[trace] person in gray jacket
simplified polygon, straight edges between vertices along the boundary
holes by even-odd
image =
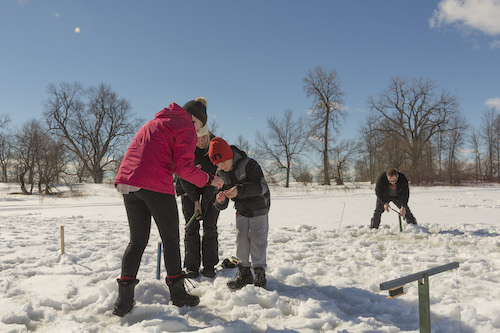
[[[235,279],[228,283],[229,289],[240,289],[249,283],[259,287],[266,288],[265,270],[267,265],[266,258],[268,231],[268,215],[270,207],[270,191],[260,166],[254,159],[248,157],[246,153],[234,146],[230,146],[221,137],[216,137],[211,140],[209,148],[209,156],[213,164],[218,167],[216,174],[224,180],[224,185],[216,195],[215,207],[220,210],[226,209],[230,200],[234,201],[236,212],[236,256],[239,260],[238,269]],[[255,276],[252,275],[251,268],[252,266]]]

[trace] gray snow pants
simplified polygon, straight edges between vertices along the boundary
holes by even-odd
[[[266,268],[267,265],[266,258],[268,231],[268,214],[255,217],[248,217],[237,215],[236,220],[236,248],[237,246],[236,255],[243,267],[257,267]],[[249,261],[250,257],[252,261]]]

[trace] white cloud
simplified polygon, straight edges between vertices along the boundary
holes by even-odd
[[[494,109],[500,110],[500,98],[496,97],[497,98],[490,98],[485,101],[485,105],[486,105],[491,108],[496,108]]]
[[[500,0],[441,0],[438,5],[438,9],[434,10],[433,16],[429,20],[429,24],[431,28],[437,28],[443,25],[450,25],[457,24],[474,30],[478,30],[489,35],[500,35]]]
[[[491,46],[489,47],[493,49],[497,48],[500,48],[500,40],[495,40],[491,42],[489,46]]]

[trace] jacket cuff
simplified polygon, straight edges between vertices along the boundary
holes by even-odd
[[[206,185],[210,185],[214,178],[214,175],[213,175],[209,173],[207,173],[208,179]]]

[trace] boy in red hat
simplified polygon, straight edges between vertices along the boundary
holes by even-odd
[[[226,209],[230,199],[234,201],[236,212],[236,256],[239,260],[236,278],[228,283],[228,287],[232,289],[240,289],[248,284],[266,288],[266,279],[265,275],[268,228],[268,214],[270,206],[270,191],[259,164],[253,159],[249,158],[244,152],[234,146],[230,146],[221,137],[216,137],[211,140],[209,148],[209,156],[213,164],[218,167],[216,175],[223,179],[224,185],[217,195],[215,205],[220,210]],[[252,275],[251,268],[252,266],[255,276]]]

